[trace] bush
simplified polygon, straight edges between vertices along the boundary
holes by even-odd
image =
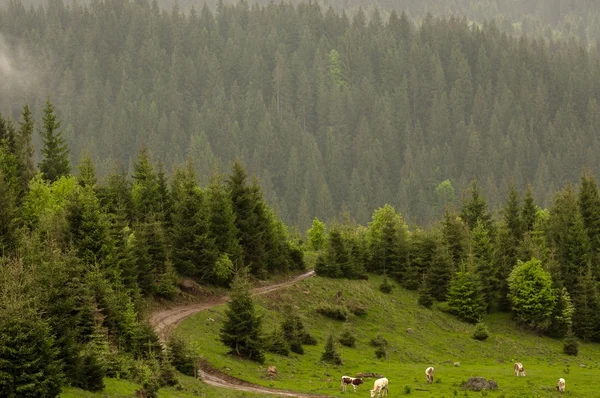
[[[402,393],[403,395],[407,395],[411,394],[412,390],[412,387],[409,385],[405,385],[403,388]]]
[[[575,356],[579,355],[578,354],[578,342],[576,338],[572,332],[568,332],[566,337],[564,341],[563,352],[568,355]]]
[[[379,288],[380,291],[387,294],[391,293],[392,289],[393,289],[393,285],[389,283],[387,276],[385,276],[383,281]]]
[[[347,330],[343,332],[343,333],[339,340],[340,344],[344,346],[352,348],[355,347],[356,338],[352,335],[350,331]]]
[[[345,321],[348,317],[349,313],[346,307],[338,305],[324,304],[317,308],[317,312],[328,317],[332,319],[337,320]]]
[[[290,349],[290,345],[281,329],[275,329],[272,333],[267,336],[266,343],[266,350],[269,352],[274,353],[279,355],[288,356]],[[301,354],[304,352],[300,344],[299,348],[303,351],[299,353]]]
[[[375,356],[379,359],[386,359],[387,357],[387,347],[385,346],[379,346],[375,351]]]
[[[358,303],[351,303],[347,305],[348,310],[353,314],[357,316],[363,316],[367,314],[367,307],[362,305]]]
[[[373,347],[382,347],[387,348],[388,345],[388,341],[383,336],[379,335],[377,337],[371,340],[371,342],[370,342]]]
[[[194,376],[196,356],[183,339],[177,336],[171,336],[167,344],[167,350],[171,364],[179,371],[184,374],[190,376]]]
[[[343,363],[341,357],[337,351],[335,345],[333,336],[329,335],[327,342],[325,346],[325,350],[322,355],[321,360],[327,362],[337,365],[342,365]]]
[[[316,345],[317,343],[317,342],[316,338],[315,338],[307,332],[305,332],[302,337],[302,344],[309,345]]]
[[[485,340],[489,337],[489,333],[487,327],[483,322],[478,322],[480,323],[477,323],[473,334],[473,338],[481,341]]]

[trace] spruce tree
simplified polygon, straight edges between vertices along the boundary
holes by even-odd
[[[492,310],[497,308],[498,304],[498,290],[499,284],[498,275],[498,271],[496,267],[496,257],[495,248],[483,223],[479,220],[472,234],[472,241],[473,259],[475,267],[475,271],[479,276],[481,282],[482,292],[487,309]]]
[[[159,181],[151,162],[147,149],[143,148],[140,152],[136,163],[134,167],[132,195],[136,220],[140,222],[147,222],[150,220],[161,219],[163,216],[161,212],[162,208],[162,198],[159,185]]]
[[[320,359],[325,362],[331,363],[335,365],[342,365],[343,363],[340,355],[337,351],[335,341],[333,335],[329,335],[325,346],[324,351]]]
[[[537,211],[537,207],[533,197],[532,188],[530,184],[528,184],[526,189],[525,196],[523,200],[523,205],[521,209],[521,219],[523,226],[524,232],[532,231],[535,223]]]
[[[188,166],[186,170],[178,170],[173,179],[173,198],[172,225],[171,232],[173,249],[172,250],[174,267],[182,274],[210,281],[213,277],[213,267],[218,255],[215,249],[215,242],[217,237],[209,238],[209,229],[208,211],[204,192],[197,185],[195,175],[192,168]]]
[[[491,215],[488,209],[487,201],[480,193],[478,185],[476,180],[473,180],[469,191],[470,197],[464,198],[462,205],[461,217],[470,230],[474,229],[478,220],[481,220],[487,229],[491,232],[493,227]]]
[[[43,159],[39,165],[39,169],[43,174],[45,181],[53,182],[64,176],[68,176],[71,172],[71,167],[69,159],[69,149],[60,130],[61,122],[56,120],[53,104],[48,99],[44,108],[43,127],[43,131],[40,131],[43,144],[42,151],[42,155]]]
[[[208,230],[209,238],[214,242],[216,249],[219,253],[225,253],[236,267],[240,264],[242,254],[242,250],[238,238],[238,231],[236,227],[235,215],[231,199],[227,193],[225,186],[222,184],[219,176],[215,176],[210,183],[206,194],[209,217],[208,224]]]
[[[380,273],[385,272],[402,282],[404,276],[405,266],[408,259],[408,229],[400,214],[396,213],[395,209],[389,205],[385,206],[374,211],[372,220],[369,224],[369,239],[371,258],[372,258],[370,270]]]
[[[579,276],[576,290],[573,294],[575,307],[575,311],[573,315],[573,332],[583,340],[596,342],[600,341],[600,295],[598,292],[598,283],[595,279],[591,267],[588,266],[585,272]]]
[[[447,246],[442,242],[438,240],[429,268],[425,274],[425,282],[431,295],[438,301],[445,301],[447,293],[448,285],[452,277],[455,268]]]
[[[22,114],[23,121],[19,122],[20,127],[17,133],[17,149],[18,165],[19,193],[24,194],[27,190],[29,185],[29,181],[35,176],[35,166],[33,162],[33,158],[34,150],[32,140],[34,129],[34,124],[32,115],[27,104],[25,105]]]
[[[256,312],[253,300],[251,296],[251,286],[248,277],[248,273],[246,268],[241,268],[234,278],[231,287],[230,300],[225,315],[225,319],[219,334],[221,342],[229,348],[229,353],[256,361],[260,363],[264,362],[264,343],[262,337],[262,319]]]
[[[520,202],[517,191],[511,183],[509,189],[507,202],[502,211],[504,222],[514,240],[516,245],[522,239],[523,231],[523,221],[521,218],[521,211]]]
[[[84,153],[82,157],[78,166],[78,174],[77,179],[79,184],[83,187],[90,187],[94,190],[96,188],[97,180],[94,164],[91,158],[88,153]]]
[[[486,304],[481,291],[482,290],[481,283],[472,263],[475,260],[471,258],[468,264],[459,271],[455,273],[448,287],[447,300],[450,308],[461,320],[472,323],[476,323],[484,313],[486,309]]]
[[[17,244],[17,212],[15,192],[11,189],[9,185],[5,180],[4,173],[0,169],[0,256],[7,255],[15,249]],[[0,147],[0,157],[2,150]]]

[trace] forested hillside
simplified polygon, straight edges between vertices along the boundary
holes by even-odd
[[[66,384],[93,391],[102,390],[104,376],[137,380],[147,391],[176,383],[170,357],[163,350],[156,335],[146,320],[147,298],[173,299],[179,295],[179,277],[186,276],[205,284],[227,286],[238,269],[247,267],[254,276],[264,278],[270,275],[304,268],[302,253],[263,198],[257,182],[249,182],[242,166],[235,162],[229,176],[215,175],[208,186],[199,188],[192,166],[178,168],[168,182],[160,165],[156,166],[143,148],[135,160],[133,176],[114,169],[104,183],[98,183],[93,162],[84,156],[75,173],[68,159],[69,149],[62,135],[61,121],[56,117],[52,103],[48,101],[44,108],[43,122],[40,126],[42,160],[37,166],[32,160],[35,125],[26,105],[19,123],[0,117],[0,397],[55,397]]]
[[[510,179],[521,189],[528,181],[534,183],[534,196],[546,206],[557,188],[578,178],[582,166],[598,169],[600,68],[597,58],[573,43],[510,38],[493,25],[473,26],[463,19],[425,18],[418,27],[402,14],[392,13],[384,19],[376,10],[371,16],[359,11],[351,18],[315,4],[221,5],[213,12],[207,7],[185,14],[177,10],[163,11],[146,1],[110,1],[67,7],[51,1],[47,9],[27,9],[12,1],[0,14],[5,59],[31,67],[31,73],[23,75],[22,68],[3,69],[19,79],[7,79],[0,100],[1,106],[17,115],[21,103],[28,102],[39,117],[44,96],[51,95],[60,117],[68,122],[64,135],[72,148],[71,160],[76,161],[87,150],[104,178],[115,163],[132,170],[138,148],[145,144],[155,159],[164,161],[166,173],[189,158],[203,182],[215,168],[225,169],[237,156],[260,181],[267,199],[285,220],[306,229],[314,215],[328,220],[347,209],[359,222],[366,222],[373,208],[392,202],[410,221],[428,222],[441,215],[443,208],[456,199],[472,178],[478,178],[493,207],[500,203]]]

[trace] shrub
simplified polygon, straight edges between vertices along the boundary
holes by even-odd
[[[572,332],[568,332],[566,337],[564,341],[563,352],[568,355],[575,356],[579,355],[578,354],[578,342],[576,338]]]
[[[409,385],[405,385],[403,388],[402,393],[403,395],[407,395],[411,394],[412,390],[412,387]]]
[[[195,360],[196,360],[194,352],[190,349],[182,338],[177,336],[171,336],[167,344],[167,350],[171,364],[179,371],[184,374],[190,376],[194,376],[195,366]]]
[[[362,305],[358,303],[351,303],[347,305],[348,310],[353,314],[357,316],[363,316],[367,314],[367,307]]]
[[[375,356],[379,359],[386,359],[387,357],[387,347],[385,346],[379,346],[375,351]]]
[[[316,338],[315,338],[307,332],[305,332],[302,337],[302,344],[309,345],[316,345],[317,343],[317,342]]]
[[[340,344],[347,347],[351,347],[351,348],[355,347],[356,338],[354,337],[350,331],[347,330],[343,332],[343,333],[339,340]]]
[[[338,305],[324,304],[317,308],[317,312],[330,318],[337,320],[345,321],[348,316],[348,311],[346,307]]]
[[[371,342],[370,342],[373,347],[382,347],[386,348],[388,344],[388,341],[383,336],[379,335],[377,337],[371,340]]]
[[[387,276],[385,276],[382,283],[379,287],[379,290],[384,293],[388,294],[391,293],[392,289],[393,289],[393,285],[389,283]]]
[[[272,333],[267,336],[265,344],[267,351],[273,353],[280,355],[287,356],[289,355],[290,345],[281,329],[275,329]],[[300,350],[301,350],[300,354],[304,353],[300,344],[299,346]],[[299,347],[295,347],[297,351]]]
[[[331,363],[337,365],[341,365],[343,362],[339,354],[336,349],[333,336],[329,335],[327,342],[325,346],[325,350],[322,355],[321,358],[322,361]]]
[[[481,341],[485,340],[489,337],[489,333],[487,327],[484,322],[481,322],[477,323],[473,334],[473,338]]]

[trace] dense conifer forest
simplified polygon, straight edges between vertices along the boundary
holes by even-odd
[[[358,11],[351,17],[315,3],[294,5],[284,3],[261,6],[219,4],[214,11],[207,7],[184,13],[177,8],[163,10],[148,1],[109,1],[67,6],[52,0],[46,9],[25,7],[13,0],[0,11],[2,49],[9,62],[0,103],[4,112],[16,118],[24,102],[39,116],[46,96],[51,96],[62,119],[74,163],[87,151],[97,165],[98,175],[104,178],[117,163],[131,173],[139,147],[145,146],[154,158],[163,162],[166,175],[189,158],[197,175],[205,183],[214,171],[224,170],[237,158],[259,179],[267,200],[286,221],[305,230],[314,216],[328,221],[348,210],[358,222],[367,222],[371,209],[390,202],[412,221],[427,223],[442,215],[446,204],[455,203],[472,178],[477,178],[494,208],[502,202],[509,181],[522,190],[528,182],[534,184],[534,198],[547,207],[556,189],[578,178],[582,166],[597,169],[600,81],[600,69],[596,54],[573,42],[509,37],[495,24],[474,25],[459,17],[441,18],[427,16],[417,25],[404,14]]]

